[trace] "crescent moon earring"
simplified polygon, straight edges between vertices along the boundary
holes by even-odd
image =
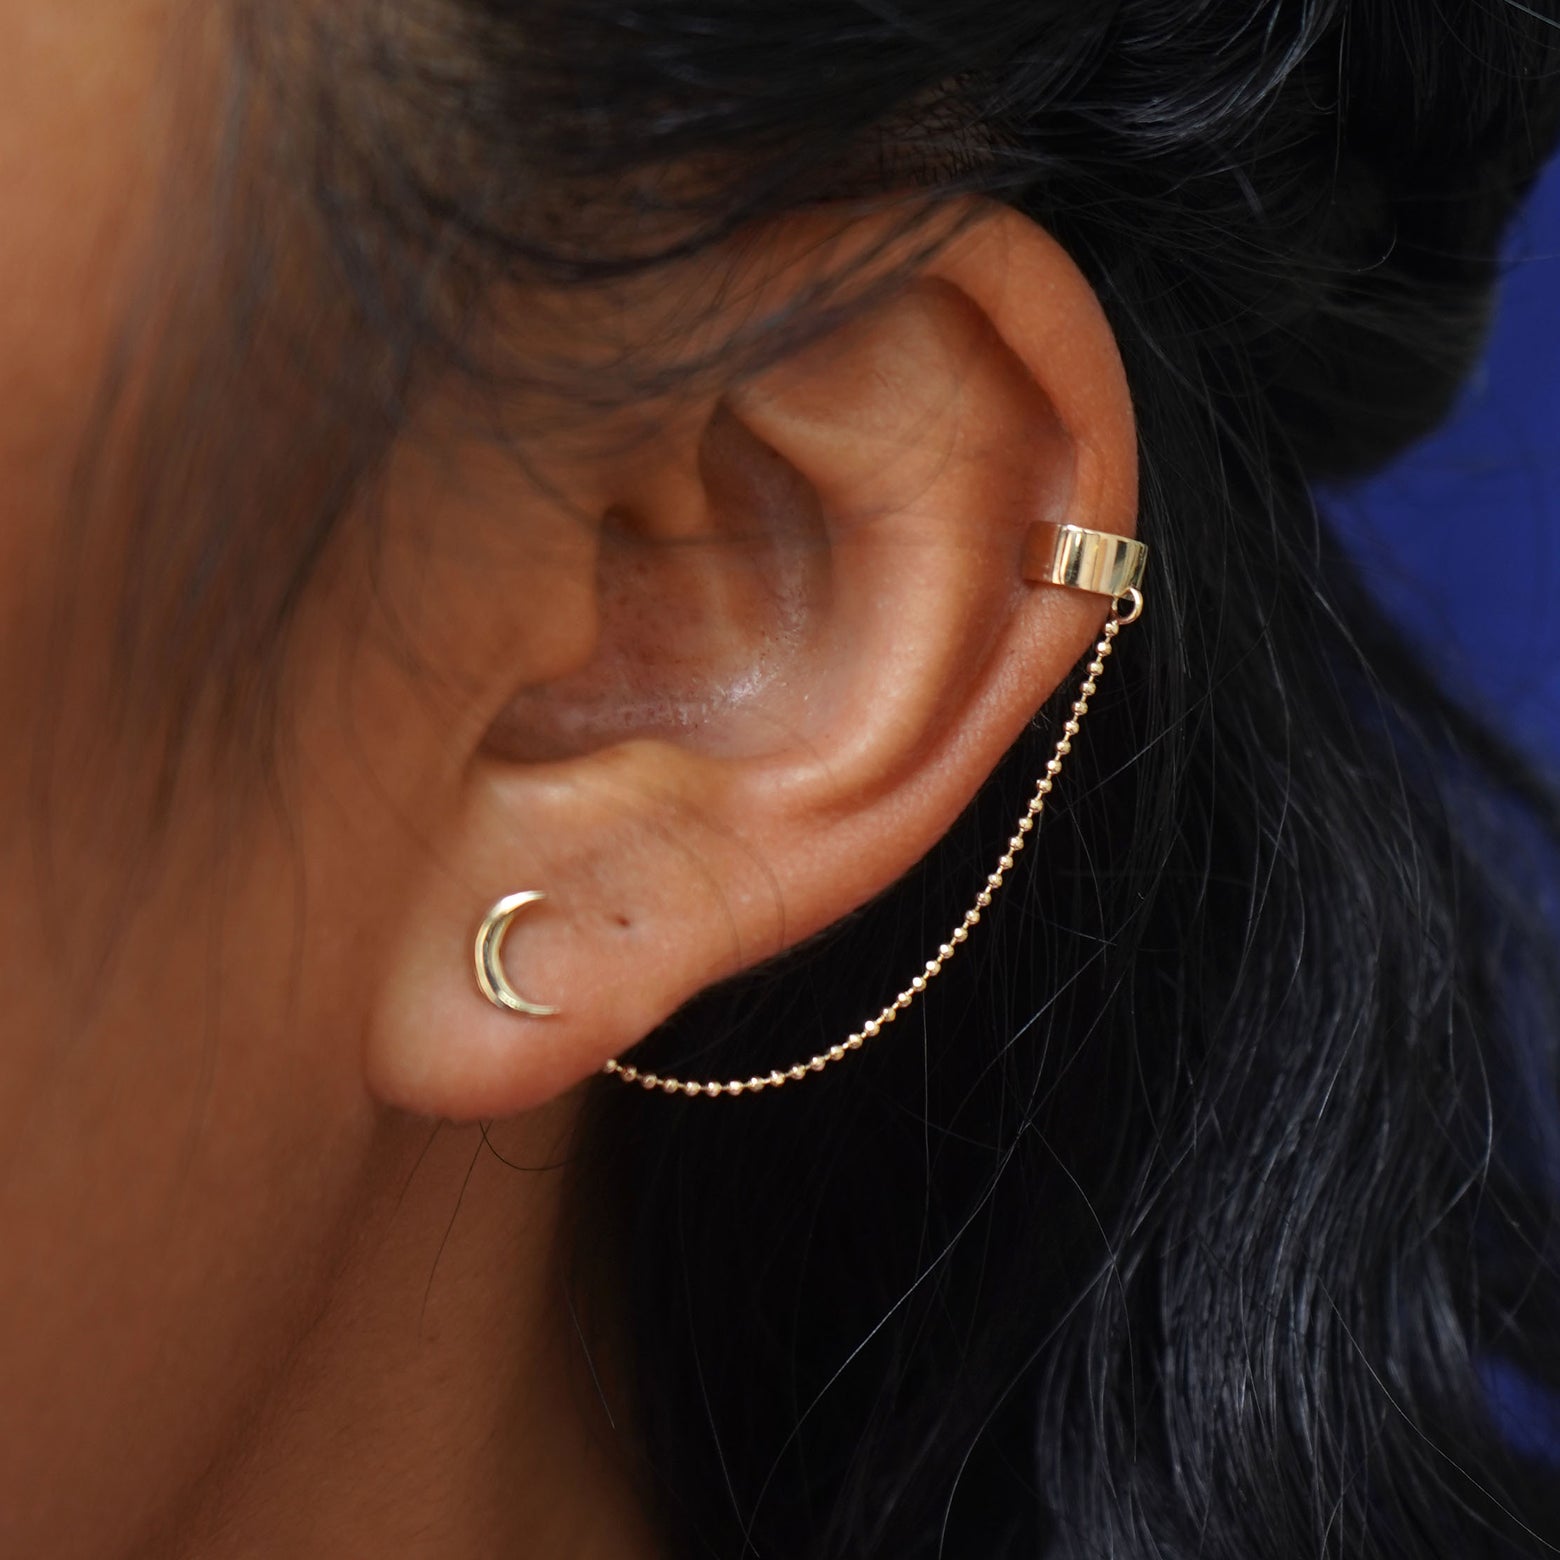
[[[475,973],[478,986],[484,996],[497,1007],[529,1017],[552,1017],[560,1011],[557,1007],[534,1003],[521,996],[509,982],[502,965],[502,949],[511,921],[522,908],[546,898],[544,891],[528,890],[509,894],[495,902],[483,919],[476,935],[474,950]]]

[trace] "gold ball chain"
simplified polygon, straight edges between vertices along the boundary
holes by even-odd
[[[805,1079],[858,1050],[906,1011],[944,969],[988,909],[1042,814],[1086,713],[1121,628],[1136,621],[1143,611],[1143,596],[1135,586],[1114,602],[1060,736],[1012,837],[976,901],[924,968],[896,998],[844,1040],[800,1063],[751,1078],[701,1082],[664,1076],[612,1058],[602,1071],[649,1091],[710,1098],[755,1093]],[[1122,601],[1131,605],[1123,612]]]

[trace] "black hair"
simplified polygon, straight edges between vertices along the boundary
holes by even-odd
[[[1218,1560],[1540,1555],[1560,1547],[1559,1478],[1501,1432],[1487,1382],[1505,1367],[1560,1387],[1557,1180],[1540,1123],[1559,1108],[1560,967],[1534,892],[1560,834],[1557,806],[1490,724],[1446,696],[1377,609],[1317,504],[1317,485],[1372,470],[1437,421],[1480,348],[1503,231],[1560,124],[1560,7],[1542,0],[407,0],[281,23],[238,8],[240,52],[268,89],[275,187],[312,238],[336,373],[302,465],[309,500],[258,555],[237,507],[193,546],[202,582],[244,577],[252,616],[210,615],[207,631],[251,667],[258,638],[279,633],[330,528],[431,370],[568,385],[560,364],[517,366],[480,349],[482,301],[497,282],[586,289],[653,275],[764,219],[828,202],[905,198],[906,221],[969,192],[1008,202],[1051,230],[1087,273],[1116,331],[1137,410],[1151,608],[1123,643],[1022,878],[920,1010],[841,1069],[751,1101],[665,1100],[603,1082],[585,1127],[583,1186],[630,1303],[640,1452],[678,1554],[777,1557],[1191,1557]],[[944,937],[1008,833],[1061,717],[1046,710],[940,848],[893,891],[785,961],[710,993],[644,1045],[653,1063],[718,1077],[783,1067],[860,1025]],[[737,375],[829,317],[826,301],[763,328],[725,363]],[[663,366],[624,359],[612,383],[623,400],[668,387]]]

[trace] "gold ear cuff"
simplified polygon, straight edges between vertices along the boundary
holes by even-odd
[[[1032,526],[1026,538],[1022,569],[1024,578],[1110,597],[1114,603],[1137,593],[1136,608],[1141,611],[1141,589],[1148,553],[1146,545],[1130,537],[1073,526],[1039,523]],[[1135,620],[1135,615],[1118,618],[1124,624]]]
[[[1142,586],[1148,548],[1134,539],[1070,525],[1035,524],[1026,538],[1022,566],[1025,579],[1108,596],[1111,609],[1087,666],[1068,719],[1014,833],[971,908],[905,989],[857,1030],[829,1048],[785,1069],[741,1079],[698,1081],[665,1076],[613,1058],[602,1069],[623,1082],[665,1094],[714,1097],[755,1093],[807,1078],[858,1050],[906,1011],[956,954],[1002,887],[1042,813],[1080,728],[1121,628],[1138,620],[1144,608]],[[500,899],[483,921],[476,947],[477,978],[485,996],[499,1005],[534,1017],[558,1011],[526,1002],[510,988],[497,961],[503,933],[516,909],[541,895],[532,891]]]

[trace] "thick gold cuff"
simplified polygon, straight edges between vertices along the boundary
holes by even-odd
[[[1025,579],[1078,589],[1118,599],[1141,585],[1147,560],[1147,546],[1137,540],[1114,533],[1097,531],[1066,524],[1036,523],[1026,539],[1022,568]]]

